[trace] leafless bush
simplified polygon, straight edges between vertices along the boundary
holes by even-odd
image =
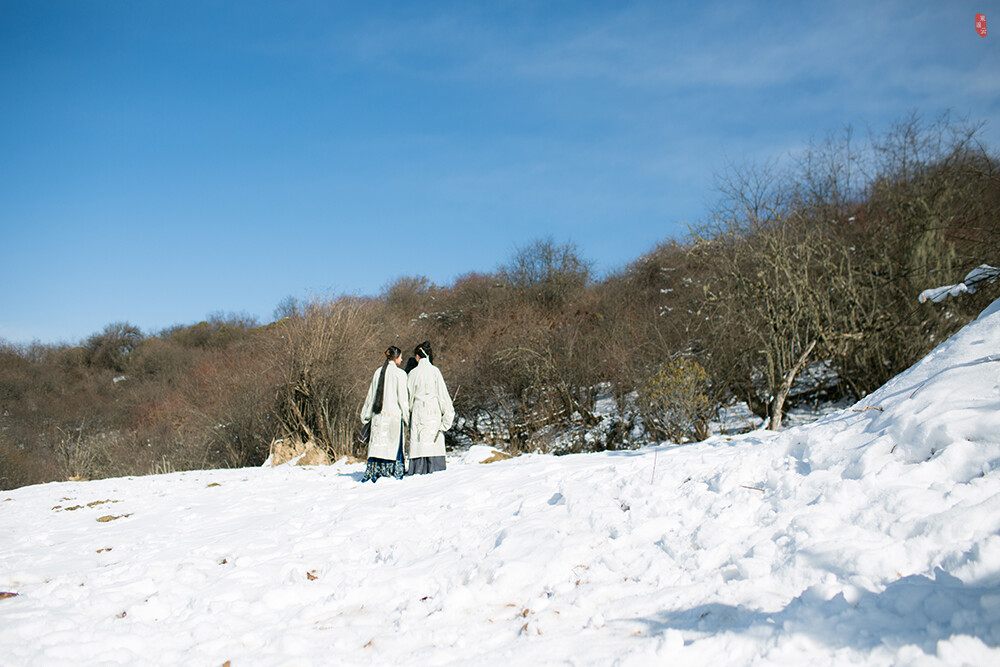
[[[126,322],[119,322],[107,326],[102,333],[91,336],[85,345],[90,365],[118,372],[125,372],[128,363],[130,354],[143,338],[142,334],[139,328]]]
[[[828,323],[824,319],[828,291],[818,267],[823,264],[817,256],[826,251],[823,240],[814,228],[798,219],[792,201],[779,182],[769,183],[770,172],[744,173],[736,182],[724,184],[725,200],[710,226],[702,228],[697,250],[710,267],[714,278],[706,285],[706,309],[715,328],[708,344],[715,354],[709,357],[716,385],[729,387],[755,414],[768,419],[768,428],[780,429],[785,399],[794,377],[810,355]]]
[[[174,465],[186,467],[236,467],[260,465],[266,459],[269,444],[280,431],[280,425],[274,410],[275,397],[278,393],[281,373],[263,342],[251,341],[214,354],[194,369],[176,398],[168,394],[158,406],[162,414],[150,418],[153,425],[166,419],[175,421],[177,448],[170,457]]]
[[[609,277],[596,287],[598,304],[595,309],[599,315],[599,338],[593,359],[600,366],[602,377],[610,381],[620,414],[629,415],[634,412],[636,404],[632,396],[648,376],[663,363],[679,353],[704,352],[706,336],[705,287],[710,276],[706,274],[709,270],[690,246],[675,241],[660,245],[618,273]]]
[[[60,468],[61,478],[74,481],[113,477],[131,474],[142,474],[146,471],[148,455],[136,446],[129,434],[118,431],[92,431],[84,422],[75,427],[69,428],[57,427],[50,435]]]
[[[28,450],[23,444],[15,441],[0,432],[0,490],[7,490],[29,485],[53,481],[59,479],[59,474],[54,463],[46,458]]]
[[[160,337],[187,348],[223,349],[235,343],[246,339],[251,330],[258,326],[257,319],[245,313],[227,313],[219,312],[211,315],[208,320],[189,326],[178,326],[172,327],[162,332]]]
[[[32,380],[32,364],[12,346],[4,344],[0,349],[0,419],[23,400],[28,393]]]
[[[171,384],[191,367],[199,357],[197,353],[186,349],[180,344],[171,339],[155,338],[149,338],[142,341],[130,355],[129,368],[129,377],[134,380],[162,381],[166,384]]]
[[[867,394],[912,364],[936,344],[972,318],[984,305],[982,297],[947,308],[936,306],[917,308],[912,297],[927,285],[948,281],[984,261],[983,250],[1000,242],[1000,181],[997,177],[997,162],[977,141],[978,128],[944,116],[928,123],[914,114],[891,128],[884,136],[872,138],[867,163],[869,179],[858,201],[834,219],[820,218],[829,227],[829,247],[837,250],[839,267],[831,288],[837,304],[830,312],[839,336],[829,347],[842,378],[858,397]]]
[[[390,313],[407,320],[418,317],[422,313],[436,310],[432,304],[436,294],[439,290],[424,276],[399,277],[383,289],[382,296],[388,308]]]
[[[384,346],[379,325],[371,316],[375,311],[371,303],[363,300],[343,297],[333,300],[312,302],[301,316],[282,321],[277,332],[275,355],[279,361],[281,377],[275,411],[279,427],[286,436],[314,442],[326,448],[333,458],[359,453],[354,435],[359,425],[359,414],[374,367],[381,361],[379,357]]]
[[[773,428],[779,426],[790,381],[810,356],[832,360],[843,382],[859,398],[900,372],[968,319],[966,312],[948,321],[941,309],[917,309],[912,297],[927,283],[972,268],[961,258],[971,245],[964,239],[995,238],[996,218],[981,202],[1000,200],[993,161],[975,143],[976,129],[939,121],[927,124],[913,116],[863,146],[856,145],[851,130],[809,150],[791,172],[770,164],[730,169],[720,183],[721,201],[710,222],[693,238],[695,252],[711,270],[703,308],[712,323],[705,338],[708,366],[716,384],[728,386]]]
[[[509,262],[500,267],[499,275],[508,285],[521,292],[544,308],[559,308],[590,282],[591,264],[581,257],[575,243],[557,244],[549,237],[519,248]]]
[[[82,424],[75,433],[56,428],[54,448],[62,468],[61,472],[64,479],[86,480],[91,478],[97,466],[99,458],[104,458],[99,450],[99,443],[89,438],[85,442]]]

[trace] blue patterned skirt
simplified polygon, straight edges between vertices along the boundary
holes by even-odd
[[[369,481],[376,482],[379,477],[393,477],[397,479],[402,479],[405,473],[403,454],[403,429],[401,424],[399,444],[396,459],[390,460],[373,457],[368,458],[365,472],[362,482]]]

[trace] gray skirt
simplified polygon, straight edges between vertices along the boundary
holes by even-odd
[[[409,466],[406,475],[425,474],[446,470],[445,456],[433,456],[431,457],[421,457],[409,459]]]

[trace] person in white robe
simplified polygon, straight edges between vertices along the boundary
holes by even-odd
[[[389,476],[401,479],[405,470],[403,456],[403,435],[410,416],[409,398],[406,373],[399,367],[402,362],[402,353],[398,347],[390,346],[385,352],[386,359],[381,367],[375,371],[361,414],[363,424],[371,422],[365,475],[362,481],[377,481],[378,477]]]
[[[424,474],[445,470],[445,445],[444,432],[451,428],[455,415],[453,405],[441,372],[433,363],[433,353],[429,342],[425,341],[416,347],[414,353],[417,363],[407,376],[410,412],[409,467],[406,474]]]

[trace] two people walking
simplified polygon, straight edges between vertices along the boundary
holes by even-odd
[[[376,481],[379,477],[388,476],[400,479],[406,474],[424,474],[445,470],[445,447],[444,432],[451,428],[454,420],[454,408],[441,372],[433,363],[433,353],[429,341],[417,345],[414,351],[415,364],[408,373],[401,368],[403,363],[401,350],[393,345],[386,349],[384,363],[374,374],[361,415],[362,423],[371,424],[366,471],[362,481]],[[404,432],[409,429],[409,470],[404,469]]]

